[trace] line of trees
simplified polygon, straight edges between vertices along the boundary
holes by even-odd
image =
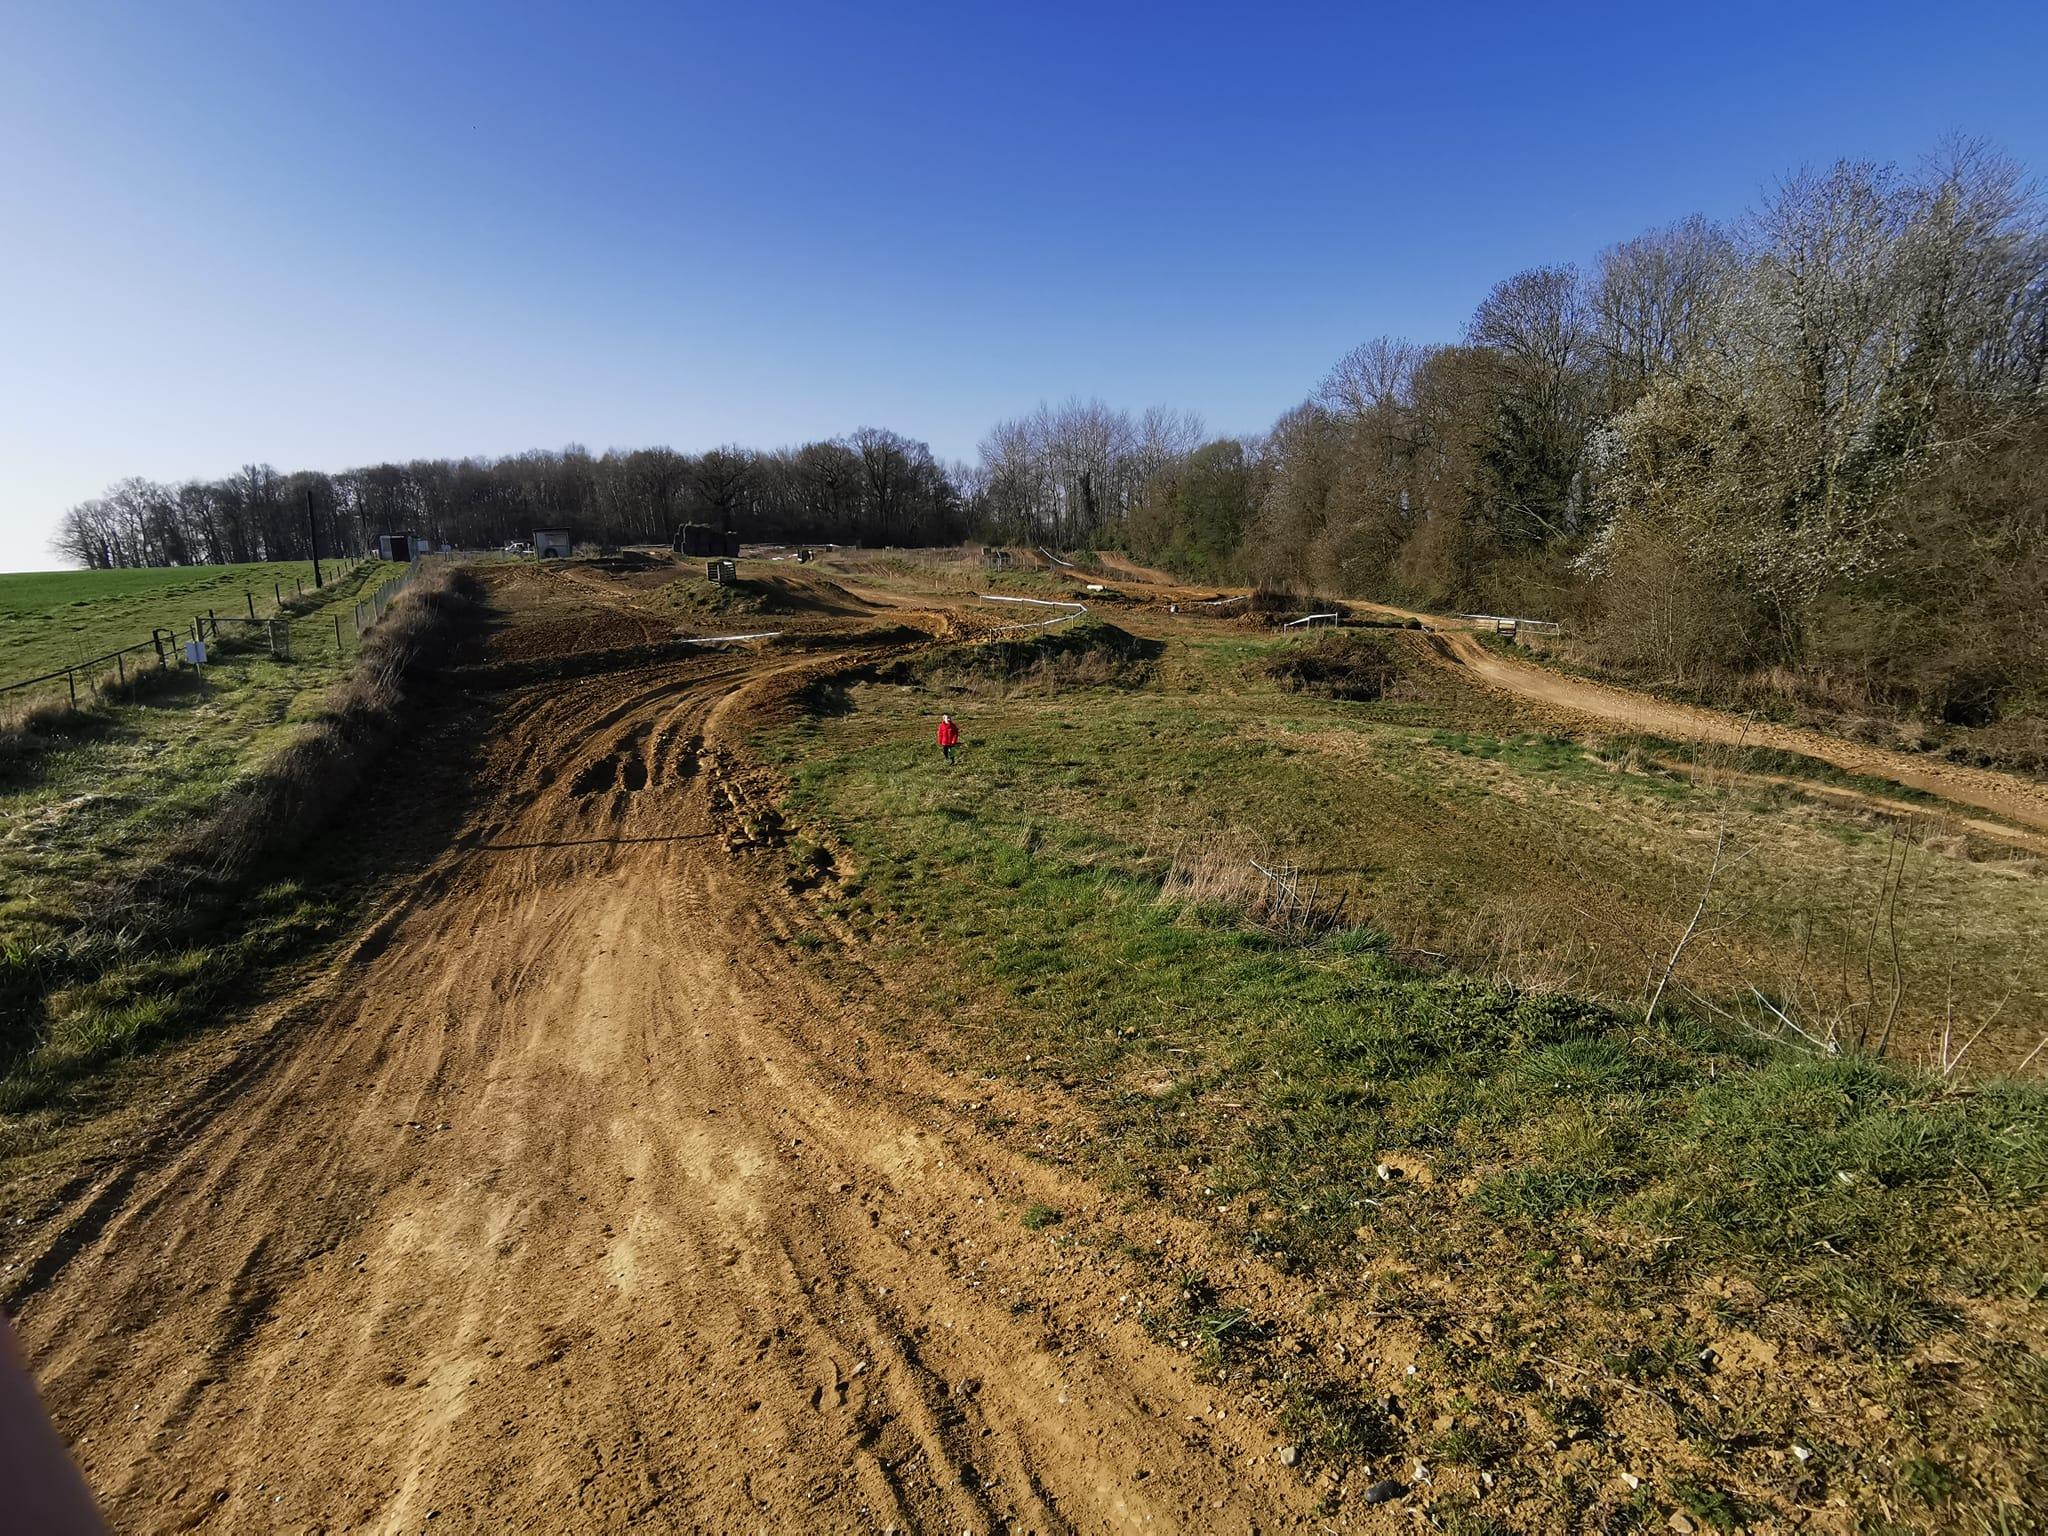
[[[1098,539],[1191,574],[1263,579],[1423,605],[1569,618],[1588,658],[1638,678],[1737,692],[1792,693],[1841,713],[1911,714],[1931,726],[2011,726],[1984,746],[2048,766],[2048,232],[2040,197],[2017,166],[1976,144],[1957,144],[1913,172],[1851,161],[1784,179],[1755,211],[1728,228],[1694,217],[1610,247],[1586,271],[1565,264],[1516,273],[1492,288],[1455,344],[1374,339],[1346,353],[1313,392],[1263,434],[1191,444],[1192,422],[1157,411],[1138,421],[1090,403],[1002,425],[982,445],[981,507],[988,522],[1070,543]]]
[[[307,558],[316,532],[323,553],[368,552],[380,534],[405,532],[462,548],[492,547],[529,536],[536,527],[565,526],[595,543],[666,542],[681,522],[706,521],[742,528],[749,538],[908,544],[957,542],[968,534],[971,515],[956,473],[937,462],[926,444],[881,428],[863,428],[844,438],[769,452],[729,447],[692,455],[663,448],[591,454],[578,446],[495,459],[421,460],[327,473],[252,465],[225,479],[172,485],[130,478],[64,513],[53,547],[61,556],[90,569]]]
[[[2048,714],[2048,219],[2021,168],[1979,145],[1957,143],[1911,172],[1855,161],[1792,176],[1732,226],[1692,217],[1611,246],[1586,270],[1559,264],[1507,276],[1488,293],[1455,343],[1376,338],[1347,352],[1307,398],[1259,435],[1210,437],[1196,416],[1160,406],[1135,415],[1079,398],[995,425],[973,464],[941,466],[923,443],[875,428],[793,449],[544,453],[284,475],[259,465],[223,481],[164,486],[131,479],[66,514],[56,547],[93,566],[297,557],[307,552],[309,502],[324,548],[363,549],[382,531],[410,531],[462,546],[490,545],[556,523],[603,543],[662,539],[682,520],[731,522],[755,538],[916,545],[982,538],[1066,548],[1115,547],[1192,575],[1277,581],[1419,604],[1569,618],[1593,659],[1640,678],[1803,691],[1846,708],[1903,710],[1955,725]]]

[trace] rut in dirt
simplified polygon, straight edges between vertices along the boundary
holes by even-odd
[[[757,795],[730,738],[752,691],[824,662],[724,655],[541,684],[506,695],[477,769],[490,789],[454,847],[362,945],[349,969],[279,1023],[231,1093],[199,1094],[148,1160],[76,1200],[21,1317],[48,1399],[120,1530],[712,1529],[1288,1529],[1308,1521],[1313,1495],[1256,1414],[1224,1414],[1184,1359],[1110,1313],[1091,1262],[1019,1227],[1023,1202],[1078,1199],[1058,1178],[921,1109],[851,1006],[782,958],[804,914],[733,830]]]

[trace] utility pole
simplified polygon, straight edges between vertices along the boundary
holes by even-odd
[[[306,509],[316,590],[322,585],[320,559],[318,547],[317,529],[310,487],[305,490]]]

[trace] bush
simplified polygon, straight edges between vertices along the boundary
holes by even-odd
[[[1370,701],[1383,697],[1402,673],[1402,662],[1394,642],[1382,634],[1341,631],[1321,633],[1309,642],[1290,646],[1265,664],[1265,674],[1288,691],[1308,692],[1343,700]]]
[[[1023,638],[991,640],[977,645],[948,647],[908,665],[895,680],[958,686],[996,684],[1008,688],[1142,687],[1164,649],[1160,642],[1137,637],[1115,625],[1084,619]]]

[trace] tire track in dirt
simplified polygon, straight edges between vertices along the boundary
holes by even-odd
[[[1129,1320],[1111,1321],[1087,1261],[1021,1229],[1014,1212],[1053,1178],[870,1082],[860,1016],[785,963],[771,937],[792,915],[747,857],[732,857],[717,805],[747,798],[730,732],[751,718],[751,680],[786,681],[821,661],[728,656],[537,686],[511,700],[479,771],[497,788],[470,831],[391,912],[386,933],[235,1081],[233,1093],[203,1093],[152,1155],[78,1203],[16,1302],[49,1401],[121,1530],[459,1530],[1286,1529],[1309,1523],[1313,1491],[1273,1459],[1274,1433],[1251,1414],[1221,1420],[1188,1363]]]

